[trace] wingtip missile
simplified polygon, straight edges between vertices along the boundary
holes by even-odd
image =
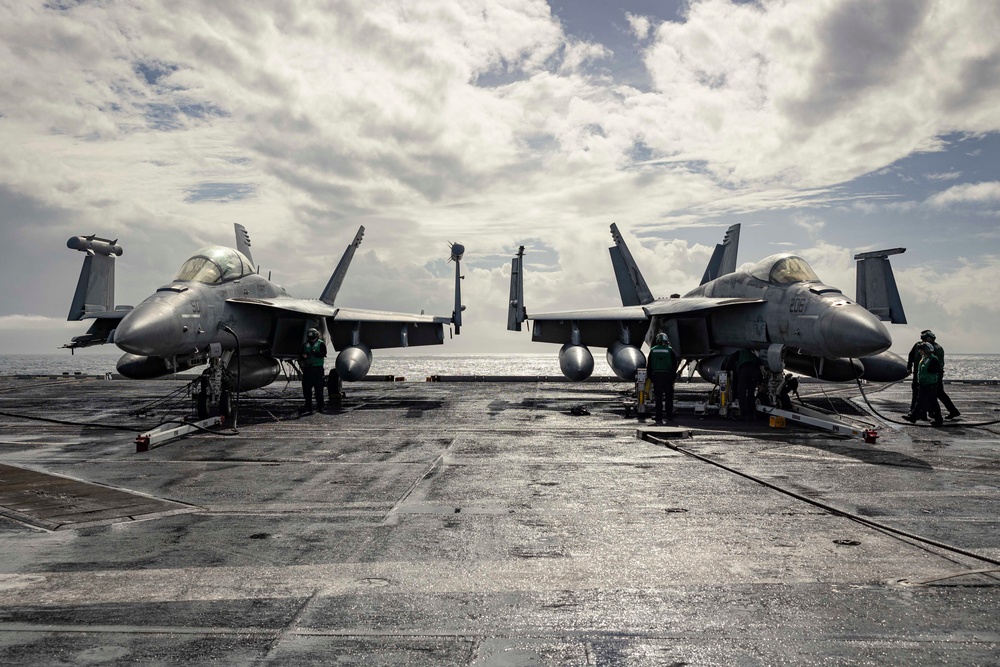
[[[106,256],[122,256],[123,250],[117,243],[117,239],[113,240],[101,238],[94,235],[87,236],[74,236],[67,240],[67,247],[73,249],[90,254],[96,254]]]

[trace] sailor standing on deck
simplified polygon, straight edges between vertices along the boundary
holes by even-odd
[[[907,421],[914,423],[918,420],[930,417],[932,426],[941,426],[943,422],[939,404],[937,398],[937,384],[940,378],[941,366],[940,362],[934,353],[933,344],[924,342],[918,349],[921,358],[917,365],[915,373],[919,383],[919,392],[916,413],[904,417]]]
[[[935,334],[930,330],[925,330],[921,332],[921,340],[932,345],[934,349],[934,354],[938,359],[940,363],[940,371],[938,375],[937,388],[937,398],[948,412],[946,419],[953,419],[957,417],[961,414],[945,391],[943,383],[943,374],[945,365],[944,352],[943,347],[937,343]]]
[[[909,410],[904,414],[904,418],[917,414],[919,394],[919,382],[917,372],[916,374],[917,367],[922,357],[920,351],[923,345],[923,340],[918,340],[911,348],[908,355],[907,362],[907,374],[912,374],[911,385],[911,398]]]
[[[307,341],[303,343],[301,355],[301,363],[303,375],[302,384],[305,403],[303,412],[308,413],[312,412],[312,394],[315,393],[317,409],[321,414],[324,408],[323,397],[323,391],[325,383],[324,368],[324,361],[327,354],[327,349],[324,341],[320,339],[319,331],[315,328],[310,328],[307,333]]]
[[[667,420],[672,421],[674,417],[673,400],[675,375],[678,364],[677,358],[672,349],[666,333],[658,333],[654,340],[654,345],[651,350],[647,362],[647,375],[652,381],[655,406],[655,422],[662,422],[663,418],[664,403],[666,403]]]

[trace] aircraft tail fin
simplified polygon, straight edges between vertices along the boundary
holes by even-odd
[[[612,223],[611,231],[615,246],[609,249],[623,306],[645,305],[655,300],[624,241],[616,225]]]
[[[701,281],[702,285],[721,276],[734,272],[737,266],[737,258],[740,230],[740,224],[734,224],[727,231],[721,244],[717,244]]]
[[[329,280],[319,300],[331,306],[333,306],[356,250],[361,243],[364,234],[365,228],[361,225],[358,231],[352,242],[346,249],[341,259]]]
[[[516,257],[512,260],[509,304],[507,329],[511,331],[521,331],[521,325],[527,318],[526,310],[524,306],[523,287],[523,262],[524,246],[520,246]]]
[[[76,321],[102,313],[115,311],[115,272],[114,257],[119,256],[124,252],[116,240],[102,239],[95,235],[71,237],[67,242],[67,247],[86,253],[67,320]]]
[[[251,243],[248,232],[242,224],[235,223],[236,249],[246,257],[253,265],[253,260],[250,247]]]
[[[854,258],[857,262],[857,285],[856,302],[884,321],[899,324],[907,323],[901,300],[888,256],[904,253],[906,248],[895,248],[858,254]]]
[[[456,265],[455,274],[455,305],[452,317],[456,335],[460,334],[462,323],[462,313],[466,307],[462,304],[461,293],[461,280],[465,278],[461,273],[461,261],[465,251],[464,245],[457,243],[451,243],[451,255],[448,261],[454,261]]]

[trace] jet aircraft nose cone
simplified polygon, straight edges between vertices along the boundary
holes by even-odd
[[[892,342],[889,332],[877,317],[860,306],[854,305],[832,307],[821,319],[821,329],[827,356],[857,358],[875,355],[888,349]]]
[[[163,357],[175,354],[182,335],[182,320],[174,307],[162,300],[139,304],[125,316],[116,329],[114,341],[117,346],[127,352],[138,355]]]

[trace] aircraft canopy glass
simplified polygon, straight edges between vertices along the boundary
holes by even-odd
[[[247,258],[235,249],[218,246],[210,246],[200,250],[184,263],[174,278],[175,281],[192,281],[210,284],[216,284],[233,280],[254,273],[251,263]]]
[[[789,284],[798,282],[819,281],[818,277],[805,260],[797,256],[785,253],[771,256],[762,260],[750,270],[750,274],[755,278],[774,284]]]

